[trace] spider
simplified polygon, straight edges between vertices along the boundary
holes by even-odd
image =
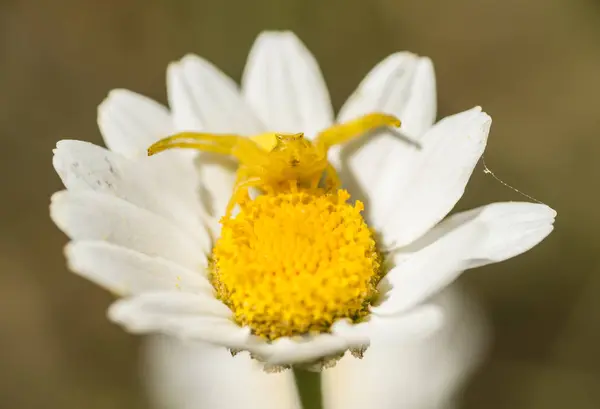
[[[267,133],[249,137],[227,134],[217,134],[186,132],[179,133],[160,140],[148,148],[148,157],[171,148],[186,148],[232,156],[239,162],[233,193],[225,212],[225,217],[230,218],[235,205],[249,199],[249,189],[256,188],[263,192],[272,193],[302,188],[317,189],[322,179],[325,193],[339,189],[340,181],[334,168],[327,160],[328,151],[331,147],[354,139],[369,131],[388,126],[400,127],[400,121],[395,116],[378,113],[371,113],[350,121],[332,126],[319,133],[313,141],[305,138],[303,133],[288,134],[282,133]]]

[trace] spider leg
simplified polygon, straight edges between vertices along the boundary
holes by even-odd
[[[249,200],[250,200],[249,189],[253,187],[259,187],[263,185],[263,180],[259,177],[249,177],[243,172],[238,172],[238,174],[231,198],[230,199],[227,206],[224,218],[230,218],[234,209],[236,204],[241,204]]]
[[[341,182],[336,170],[329,162],[325,170],[326,174],[324,182],[326,192],[336,191],[341,186]]]
[[[148,148],[148,157],[168,149],[179,148],[187,148],[227,155],[231,155],[235,147],[238,145],[239,141],[246,138],[236,135],[227,135],[187,132],[182,132],[159,140]]]
[[[321,179],[322,173],[317,176],[318,177],[314,177],[310,180],[310,184],[309,185],[311,190],[317,189],[320,181]]]
[[[350,121],[335,125],[325,130],[318,134],[315,140],[315,145],[326,153],[330,147],[336,145],[349,141],[362,135],[367,132],[374,130],[378,128],[390,126],[399,127],[401,123],[395,116],[379,113],[371,113]]]

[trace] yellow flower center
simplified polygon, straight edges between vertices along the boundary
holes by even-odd
[[[243,326],[249,326],[255,335],[271,340],[281,337],[328,331],[336,320],[346,317],[356,323],[368,314],[368,307],[377,293],[376,286],[380,278],[381,262],[372,233],[361,215],[364,205],[357,201],[355,205],[348,204],[349,194],[341,190],[331,194],[317,194],[305,191],[265,194],[240,204],[240,213],[235,217],[222,219],[222,233],[213,250],[211,280],[219,298],[232,309],[236,323]]]

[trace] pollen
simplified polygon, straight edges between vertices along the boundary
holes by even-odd
[[[368,315],[368,307],[377,295],[376,285],[380,279],[381,260],[371,231],[361,215],[364,205],[358,201],[353,205],[348,203],[350,196],[345,190],[327,194],[316,194],[306,191],[297,191],[273,194],[264,194],[240,204],[240,212],[234,217],[221,219],[222,232],[213,249],[210,278],[218,296],[233,312],[235,321],[242,326],[248,326],[254,334],[268,340],[299,335],[328,332],[335,321],[344,318],[358,323]]]

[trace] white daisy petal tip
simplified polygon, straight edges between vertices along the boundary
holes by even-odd
[[[84,242],[71,241],[65,245],[63,252],[66,259],[68,269],[72,272],[87,279],[104,288],[117,296],[125,296],[129,294],[130,290],[126,285],[118,284],[118,280],[112,279],[108,273],[105,277],[102,272],[98,272],[89,268],[89,262],[91,258]],[[60,229],[61,226],[57,223]]]
[[[414,70],[413,85],[416,80],[427,82],[427,89],[429,89],[435,94],[435,72],[433,62],[429,57],[419,55],[409,51],[400,51],[391,54],[379,63],[377,68],[380,72],[377,73],[381,80],[389,81],[394,78],[404,73],[405,70]],[[417,86],[422,90],[426,89],[422,83]]]
[[[167,80],[168,86],[171,90],[168,97],[172,97],[171,93],[176,89],[178,94],[182,92],[181,90],[186,87],[185,81],[186,79],[185,71],[190,70],[195,71],[196,75],[204,75],[208,69],[217,69],[212,64],[203,58],[193,53],[186,53],[184,56],[177,60],[170,62],[167,67]]]
[[[176,294],[180,292],[184,294],[189,292],[208,300],[204,304],[215,306],[223,311],[224,305],[215,299],[212,293],[212,287],[206,278],[198,271],[194,271],[183,267],[179,264],[159,257],[150,256],[109,242],[98,240],[75,240],[67,244],[64,251],[69,269],[75,273],[120,296],[170,291]]]
[[[195,340],[218,343],[223,340],[223,345],[239,347],[242,340],[244,346],[249,334],[248,329],[239,327],[231,321],[231,311],[222,303],[210,296],[183,292],[152,292],[118,300],[109,307],[107,314],[110,320],[123,326],[129,331],[137,333],[163,333],[175,336],[182,339]]]
[[[486,112],[485,112],[481,106],[475,106],[466,110],[446,117],[440,120],[436,125],[440,124],[449,123],[455,127],[466,129],[470,126],[484,126],[491,125],[491,116]]]
[[[200,239],[152,212],[134,205],[127,201],[111,195],[91,190],[67,191],[56,192],[51,198],[50,216],[57,226],[71,239],[77,241],[96,241],[109,243],[153,257],[159,257],[170,260],[192,270],[201,267],[205,268],[207,264],[206,252],[208,247],[202,238]]]
[[[109,91],[108,93],[97,107],[97,120],[101,133],[106,137],[106,133],[111,131],[107,127],[111,115],[121,115],[140,103],[143,104],[149,104],[160,105],[148,98],[127,89],[121,88],[117,88]]]
[[[80,242],[71,241],[65,245],[63,249],[63,253],[67,263],[67,268],[71,271],[75,273],[84,277],[89,278],[85,272],[86,268],[85,257],[85,250],[80,252]],[[107,287],[108,290],[119,295],[125,295],[127,292],[122,289],[113,288]],[[98,283],[98,280],[91,279],[92,282]]]
[[[340,122],[353,119],[360,115],[376,111],[394,115],[400,118],[402,122],[402,132],[414,137],[419,137],[434,124],[437,109],[435,72],[432,61],[427,57],[423,57],[408,51],[401,51],[390,55],[376,65],[361,82],[355,91],[344,104],[338,116]]]
[[[66,190],[56,192],[51,195],[49,208],[50,210],[50,218],[63,233],[68,234],[68,220],[67,222],[69,216],[68,211],[68,200],[69,192]],[[67,255],[65,247],[65,256]]]
[[[481,106],[476,106],[472,108],[447,118],[449,120],[455,120],[454,125],[457,127],[462,127],[466,130],[475,130],[480,131],[486,134],[489,132],[492,122],[492,117],[486,112],[485,112]],[[445,117],[440,123],[446,119]]]
[[[392,256],[399,262],[379,283],[384,295],[379,305],[372,307],[371,311],[379,315],[394,315],[408,310],[451,283],[465,270],[503,261],[519,255],[529,250],[541,242],[552,231],[557,211],[544,204],[521,202],[502,202],[495,203],[451,216],[436,226],[409,247]]]
[[[210,61],[194,54],[187,54],[179,60],[171,63],[167,69],[167,95],[173,118],[175,129],[182,131],[198,131],[214,133],[230,133],[246,135],[264,132],[261,125],[248,105],[243,99],[240,93],[238,84]]]
[[[151,325],[152,321],[136,315],[132,310],[129,303],[125,302],[125,299],[120,299],[109,306],[107,313],[107,318],[113,322],[124,327],[129,332],[137,334],[144,333],[154,327]]]
[[[63,149],[69,144],[75,142],[84,143],[86,142],[67,139],[62,139],[58,141],[57,142],[55,146],[52,150],[53,155],[53,159],[57,157],[56,156],[61,154]]]
[[[254,46],[273,46],[292,47],[296,47],[299,45],[304,46],[302,42],[296,35],[294,32],[287,30],[269,30],[265,31],[262,31],[256,38]]]
[[[173,129],[170,114],[164,106],[145,96],[126,89],[112,89],[98,107],[97,112],[97,123],[106,145],[109,149],[126,157],[133,158],[145,157],[147,147],[161,137],[171,134]]]
[[[167,82],[169,82],[174,74],[176,74],[176,72],[179,68],[180,60],[175,60],[177,61],[172,61],[168,63],[166,70],[167,80]]]
[[[132,91],[124,88],[116,88],[109,91],[105,97],[98,106],[97,109],[99,114],[103,114],[112,107],[112,104],[115,103],[114,107],[116,108],[120,102],[128,102],[136,99],[140,95]]]
[[[479,223],[485,226],[487,233],[487,245],[483,246],[479,252],[479,258],[474,252],[475,260],[468,268],[477,267],[492,262],[500,262],[524,253],[537,245],[553,231],[557,213],[553,208],[541,203],[517,202],[502,202],[484,206],[479,215]]]
[[[101,117],[105,116],[113,101],[119,99],[121,94],[126,95],[126,89],[111,89],[108,93],[97,107],[98,121],[99,122],[101,121]]]
[[[81,161],[85,160],[85,152],[89,149],[99,148],[90,142],[70,139],[62,139],[57,142],[56,147],[52,150],[53,154],[52,163],[54,168],[64,184],[68,187],[66,182],[74,176],[72,174],[79,168]]]
[[[210,69],[214,68],[213,64],[201,57],[196,54],[192,53],[186,53],[182,58],[174,63],[182,67],[186,67],[190,66],[199,69]]]
[[[55,214],[59,213],[60,207],[66,200],[66,196],[69,192],[66,190],[62,190],[54,193],[50,196],[50,201],[49,206],[50,212],[50,216],[53,222],[57,225],[57,221],[55,219]]]
[[[268,31],[259,34],[252,47],[242,76],[241,87],[244,98],[252,107],[263,124],[272,131],[293,133],[302,132],[310,139],[320,131],[330,126],[333,122],[333,113],[329,93],[317,61],[305,45],[294,33],[287,31]]]

